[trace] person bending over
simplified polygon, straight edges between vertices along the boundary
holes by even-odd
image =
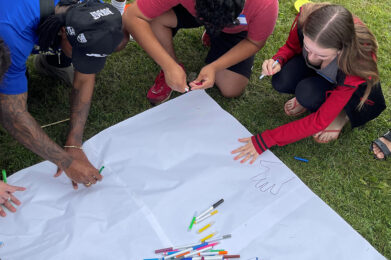
[[[242,158],[241,162],[254,162],[258,155],[275,145],[283,146],[311,136],[319,143],[326,143],[338,138],[340,132],[346,123],[350,122],[352,128],[360,126],[377,117],[385,108],[385,102],[379,80],[379,75],[376,61],[377,45],[375,37],[360,19],[354,16],[343,6],[324,3],[320,4],[305,4],[293,23],[287,42],[277,53],[273,58],[263,62],[263,75],[272,75],[272,85],[279,92],[292,94],[296,96],[288,101],[283,108],[288,116],[297,116],[306,112],[310,113],[306,117],[271,130],[267,130],[250,138],[238,139],[246,144],[231,152],[235,155],[235,160]]]
[[[26,188],[15,186],[13,186],[1,181],[0,182],[0,216],[5,218],[6,214],[2,207],[6,208],[10,211],[15,213],[16,209],[12,204],[20,205],[21,203],[13,194],[14,192],[19,191],[24,191]],[[0,83],[3,76],[7,70],[11,62],[8,48],[3,41],[0,37]]]
[[[104,68],[106,59],[113,51],[122,46],[128,41],[129,37],[123,33],[121,14],[111,5],[95,0],[88,0],[81,2],[74,0],[50,0],[46,1],[34,0],[21,0],[19,1],[0,1],[0,35],[4,40],[10,50],[12,62],[0,85],[0,122],[8,132],[19,142],[38,155],[52,162],[58,166],[57,177],[63,170],[72,181],[74,188],[80,183],[90,186],[103,178],[98,171],[89,161],[81,147],[85,123],[88,115],[95,82],[95,74]],[[75,70],[71,95],[70,127],[64,149],[48,137],[28,111],[26,102],[28,94],[26,71],[26,60],[32,51],[36,53],[53,54],[54,59],[58,59],[62,62],[63,53],[70,58]],[[53,66],[45,62],[44,68],[50,70]]]
[[[235,97],[241,94],[248,83],[255,55],[265,44],[267,39],[274,29],[278,13],[278,0],[227,0],[223,1],[217,0],[137,0],[126,10],[123,16],[124,25],[126,29],[141,46],[155,61],[161,68],[153,86],[149,89],[147,97],[152,104],[158,104],[168,100],[173,90],[183,93],[189,90],[186,80],[186,74],[183,66],[176,57],[173,44],[173,37],[180,28],[193,28],[203,26],[210,37],[211,47],[206,58],[207,65],[202,68],[198,76],[190,85],[191,90],[211,88],[215,83],[225,97]]]

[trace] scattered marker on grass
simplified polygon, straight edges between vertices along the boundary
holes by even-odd
[[[294,156],[296,157],[293,158],[299,161],[306,162],[307,164],[308,160],[309,159],[306,159]]]

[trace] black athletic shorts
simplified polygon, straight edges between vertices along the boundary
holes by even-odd
[[[227,52],[233,47],[241,41],[247,37],[247,31],[243,31],[235,34],[230,34],[222,32],[217,36],[211,37],[211,47],[205,60],[207,64],[211,63],[219,58]],[[173,37],[179,29],[184,28],[196,28],[202,26],[182,5],[176,5],[173,9],[177,17],[177,27],[173,29]],[[242,75],[249,79],[250,78],[255,55],[254,55],[226,69]]]

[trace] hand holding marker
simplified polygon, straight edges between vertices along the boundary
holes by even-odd
[[[273,68],[278,64],[279,64],[279,61],[277,60],[276,59],[272,65],[272,69]],[[266,75],[267,74],[262,74],[259,78],[260,80],[264,78]],[[265,63],[268,61],[263,62]]]
[[[7,184],[7,175],[5,170],[3,168],[2,172],[3,182]]]

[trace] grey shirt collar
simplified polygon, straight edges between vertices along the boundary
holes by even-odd
[[[338,62],[338,56],[324,68],[320,69],[321,68],[317,68],[310,64],[307,59],[308,55],[308,53],[303,47],[302,53],[308,67],[309,67],[314,70],[321,76],[330,82],[334,84],[337,84]]]

